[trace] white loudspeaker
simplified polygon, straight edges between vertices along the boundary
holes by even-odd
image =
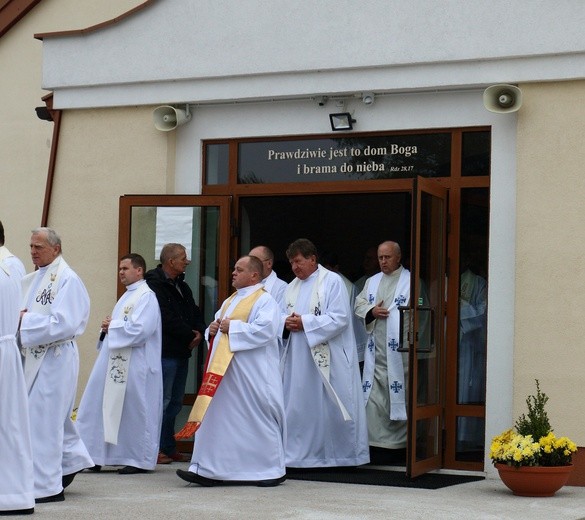
[[[162,105],[153,110],[153,118],[155,129],[162,131],[170,131],[191,120],[191,115],[188,109],[188,105],[186,105],[186,110],[178,109],[168,105]]]
[[[503,113],[514,112],[518,110],[522,103],[522,92],[518,87],[507,84],[498,84],[489,87],[484,91],[483,98],[484,105],[487,110],[497,113]]]

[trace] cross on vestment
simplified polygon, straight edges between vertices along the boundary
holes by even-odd
[[[396,351],[399,345],[396,339],[392,338],[388,343],[388,347],[393,351]]]
[[[396,393],[397,393],[402,390],[402,383],[401,385],[398,381],[394,381],[391,385],[390,387],[393,392]]]
[[[215,374],[208,373],[208,375],[201,385],[200,394],[205,395],[212,395],[215,390],[219,384],[222,378],[223,377]]]
[[[370,381],[365,381],[363,385],[363,391],[366,392],[372,385]]]

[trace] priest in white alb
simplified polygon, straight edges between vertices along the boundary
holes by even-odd
[[[263,277],[262,282],[266,291],[273,296],[276,301],[280,304],[287,286],[286,282],[278,277],[276,273],[273,269],[274,259],[274,255],[271,249],[266,246],[259,245],[250,250],[249,255],[257,257],[261,260],[263,268],[262,277]]]
[[[122,466],[117,473],[124,474],[144,473],[156,469],[162,417],[161,319],[157,298],[144,279],[146,265],[142,255],[133,253],[122,257],[119,264],[119,280],[127,289],[115,306],[111,316],[102,321],[102,333],[98,342],[99,353],[80,403],[77,420],[80,434],[95,463],[94,471],[98,471],[103,466]]]
[[[410,298],[410,272],[401,265],[401,248],[396,242],[387,241],[380,244],[377,252],[381,271],[366,280],[364,287],[355,300],[355,313],[363,322],[369,336],[364,356],[363,385],[370,445],[379,448],[399,450],[406,449],[407,433],[406,395],[408,372],[408,354],[397,351],[399,340],[400,323],[399,306],[408,305]]]
[[[21,260],[12,253],[5,245],[5,236],[4,227],[1,220],[0,223],[0,263],[3,263],[10,271],[11,277],[17,280],[20,285],[20,280],[25,276],[26,272],[25,268]]]
[[[21,354],[17,346],[15,336],[18,326],[20,303],[20,276],[15,274],[8,264],[0,259],[0,395],[2,399],[0,411],[0,515],[31,514],[34,510],[34,480],[27,393],[22,368]]]
[[[225,301],[207,330],[206,336],[210,343],[210,351],[202,384],[186,427],[177,436],[195,434],[194,449],[189,470],[177,470],[177,475],[185,481],[203,486],[214,486],[226,482],[268,487],[277,486],[285,480],[284,446],[285,428],[282,386],[279,370],[279,354],[278,339],[279,307],[273,297],[262,286],[262,262],[255,256],[244,256],[237,261],[232,276],[232,285],[237,291]]]
[[[286,253],[296,278],[288,286],[283,302],[281,324],[284,328],[284,352],[282,362],[286,419],[287,423],[286,467],[301,468],[362,465],[369,462],[369,456],[364,404],[360,382],[356,344],[352,326],[352,316],[347,289],[339,276],[318,264],[317,251],[313,243],[306,239],[298,239],[289,246]]]
[[[77,274],[68,266],[61,253],[61,238],[52,228],[41,227],[33,230],[30,243],[32,262],[39,269],[22,278],[23,300],[19,333],[19,339],[24,357],[24,372],[29,398],[29,410],[32,438],[36,503],[64,501],[63,489],[69,485],[76,473],[94,465],[71,418],[76,395],[79,366],[79,354],[75,339],[84,332],[89,317],[90,301],[85,286]]]

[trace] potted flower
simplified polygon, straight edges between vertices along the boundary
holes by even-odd
[[[572,454],[577,451],[576,445],[567,437],[556,437],[550,424],[545,407],[549,397],[540,390],[539,381],[536,380],[537,393],[526,398],[528,414],[522,414],[516,422],[515,429],[510,429],[493,438],[490,450],[490,457],[505,485],[512,490],[515,495],[528,496],[551,496],[567,482],[572,468]]]

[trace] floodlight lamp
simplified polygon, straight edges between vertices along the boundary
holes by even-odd
[[[329,114],[332,131],[338,131],[353,130],[353,124],[357,121],[352,118],[351,114],[348,112]]]

